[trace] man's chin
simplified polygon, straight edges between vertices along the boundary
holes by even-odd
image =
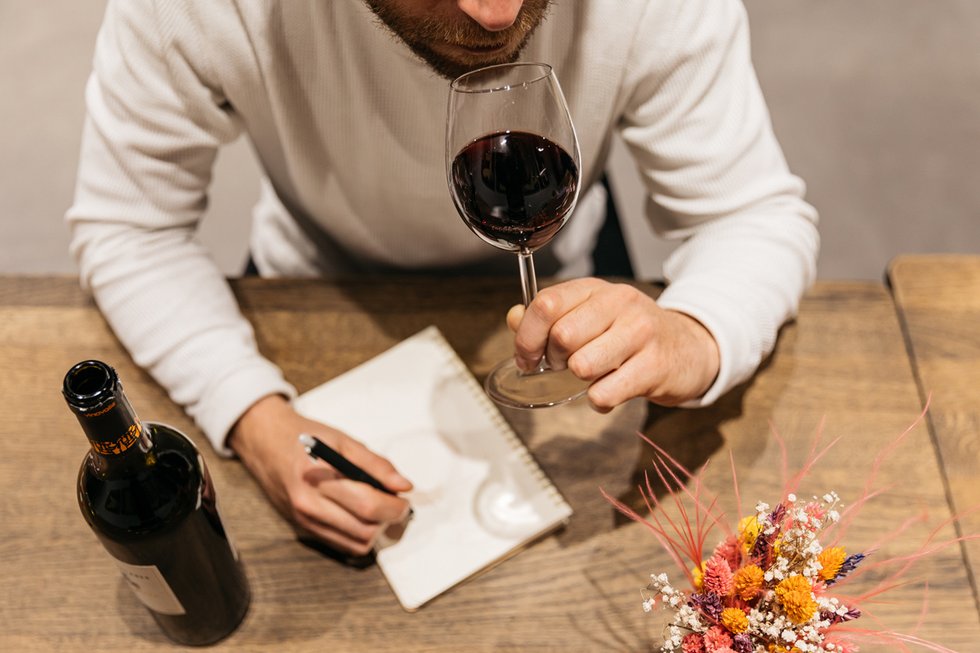
[[[441,76],[449,80],[453,80],[464,74],[483,67],[514,62],[518,60],[524,44],[510,52],[490,53],[484,55],[477,53],[470,53],[463,51],[452,55],[439,53],[426,46],[413,47],[412,50],[434,71]]]

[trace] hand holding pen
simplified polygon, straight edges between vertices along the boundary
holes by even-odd
[[[315,437],[306,433],[298,435],[298,439],[300,443],[311,457],[322,460],[330,465],[342,475],[352,480],[367,484],[382,492],[392,495],[397,495],[369,473],[359,467],[337,451]],[[412,517],[413,512],[410,508],[408,517]]]
[[[378,491],[364,483],[352,482],[328,465],[312,461],[296,438],[299,433],[314,434],[396,492],[409,492],[412,488],[411,482],[402,476],[392,464],[343,432],[297,413],[291,402],[281,395],[269,395],[255,403],[237,422],[228,438],[228,445],[240,459],[281,514],[294,525],[301,540],[319,541],[330,547],[357,555],[369,552],[387,524],[397,523],[404,519],[409,507],[405,499]]]

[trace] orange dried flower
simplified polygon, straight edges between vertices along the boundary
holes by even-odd
[[[795,574],[786,578],[779,582],[775,589],[776,597],[782,602],[784,595],[790,592],[798,591],[801,592],[812,592],[812,582],[807,578],[799,574]]]
[[[824,549],[818,556],[818,560],[822,566],[818,576],[825,581],[833,580],[838,574],[842,565],[846,558],[846,553],[843,547],[836,546]]]
[[[794,575],[783,580],[776,586],[775,593],[786,614],[793,623],[801,624],[810,620],[819,608],[813,596],[811,581],[802,575]]]
[[[739,634],[748,630],[749,624],[748,618],[742,609],[736,608],[725,608],[721,614],[721,622],[727,630],[734,634]]]
[[[735,574],[733,580],[733,593],[744,601],[750,601],[761,593],[764,582],[764,573],[762,569],[756,565],[751,564],[739,569]]]

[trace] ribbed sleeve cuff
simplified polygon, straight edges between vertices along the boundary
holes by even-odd
[[[260,399],[270,395],[279,394],[291,400],[297,395],[296,389],[285,380],[280,370],[273,364],[263,360],[258,360],[240,368],[214,385],[212,390],[199,402],[193,413],[195,420],[208,438],[219,455],[230,458],[235,454],[227,445],[227,440],[230,430],[247,409]]]

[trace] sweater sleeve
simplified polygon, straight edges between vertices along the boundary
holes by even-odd
[[[93,70],[86,88],[87,111],[74,203],[65,216],[71,230],[71,250],[78,263],[82,285],[91,291],[103,314],[136,363],[147,370],[195,420],[220,454],[231,455],[224,442],[232,425],[253,402],[268,394],[295,395],[278,368],[259,354],[251,327],[241,314],[228,284],[204,247],[195,238],[196,227],[207,204],[207,189],[218,146],[239,136],[242,127],[215,87],[205,82],[205,66],[190,59],[202,44],[191,43],[193,32],[181,29],[181,43],[173,38],[180,16],[159,10],[153,0],[110,0],[97,42]]]
[[[774,135],[769,115],[751,63],[747,18],[740,0],[678,0],[665,30],[663,13],[649,15],[638,31],[627,77],[630,93],[620,122],[621,134],[636,161],[647,189],[648,218],[659,235],[682,242],[663,266],[667,287],[658,301],[662,307],[681,311],[701,321],[715,337],[721,354],[720,374],[705,396],[687,405],[706,405],[752,375],[774,346],[779,327],[796,314],[801,297],[814,279],[819,242],[816,211],[803,200],[805,184],[790,172]]]

